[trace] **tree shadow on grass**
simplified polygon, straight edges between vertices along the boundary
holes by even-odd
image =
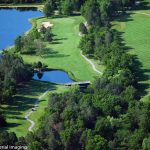
[[[143,66],[142,61],[141,63],[137,55],[134,55],[130,54],[134,57],[133,58],[134,63],[133,70],[137,83],[136,81],[134,86],[138,89],[138,93],[137,97],[139,98],[143,96],[148,94],[146,90],[149,88],[149,84],[146,82],[149,80],[149,76],[148,73],[150,73],[150,69],[143,69]],[[123,48],[126,52],[133,50],[135,48],[126,45],[126,42],[124,38],[123,37],[124,32],[118,32],[117,30],[118,34],[119,41],[121,41],[121,43],[120,43]]]
[[[7,126],[3,127],[0,127],[0,132],[2,132],[6,130],[9,130],[11,128],[17,127],[23,124],[17,123],[7,122]]]
[[[54,38],[52,42],[50,43],[53,44],[62,44],[63,42],[64,41],[68,39],[69,38]],[[55,36],[56,36],[56,35],[55,34]]]
[[[133,55],[134,64],[133,69],[133,71],[135,74],[136,81],[134,86],[138,89],[138,95],[137,97],[139,98],[148,94],[147,91],[147,90],[149,87],[149,85],[147,81],[149,80],[149,76],[148,74],[150,73],[150,69],[143,69],[143,65],[140,61],[137,55]],[[117,35],[119,39],[120,42],[121,40],[121,45],[126,52],[127,52],[133,49],[133,47],[128,46],[127,47],[126,42],[123,36],[124,32],[121,32],[117,31],[118,34]],[[132,20],[131,15],[134,14],[129,12],[127,13],[121,14],[120,16],[116,18],[116,21],[121,22],[126,22],[133,21],[133,18]]]
[[[149,87],[149,85],[147,81],[149,80],[149,77],[150,69],[143,69],[143,65],[141,61],[140,63],[139,57],[138,59],[137,55],[134,55],[134,67],[133,69],[135,73],[135,76],[137,83],[135,83],[135,86],[138,90],[138,97],[141,97],[146,95],[149,93],[146,91]]]
[[[55,84],[47,83],[49,82],[45,82],[35,81],[33,80],[23,85],[20,85],[17,91],[18,91],[17,95],[14,96],[12,101],[7,108],[1,108],[4,113],[4,114],[6,117],[6,119],[11,119],[18,120],[18,122],[22,120],[25,120],[24,116],[21,114],[27,111],[30,111],[34,106],[34,105],[38,99],[38,96],[42,95],[38,93],[42,93],[42,94],[49,89],[55,90],[57,88]],[[7,127],[1,128],[2,131],[22,125],[23,124],[11,122],[8,121]],[[44,101],[45,101],[44,97],[43,99],[39,100],[39,104]]]
[[[115,21],[122,22],[134,21],[132,20],[134,19],[130,16],[135,13],[131,12],[122,12],[124,13],[120,13],[115,19]]]
[[[18,123],[14,123],[10,122],[12,123],[8,122],[7,125],[8,126],[4,128],[7,129],[19,126],[20,125],[22,124]]]
[[[51,57],[49,58],[60,57],[58,58],[63,57],[67,57],[71,55],[59,54],[51,54],[43,56],[43,58],[46,58]]]
[[[45,54],[41,57],[43,58],[47,58],[52,57],[50,58],[57,57],[67,57],[71,55],[62,54],[57,51],[51,50],[50,53]]]
[[[134,10],[150,10],[150,3],[149,3],[144,0],[140,0],[140,5],[135,7],[134,6]]]

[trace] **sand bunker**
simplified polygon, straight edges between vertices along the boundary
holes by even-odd
[[[54,27],[52,26],[54,25],[49,22],[42,22],[42,26],[46,27],[44,28],[52,27]]]

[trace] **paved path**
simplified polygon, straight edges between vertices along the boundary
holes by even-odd
[[[33,120],[29,119],[30,116],[33,112],[34,114],[34,112],[36,109],[41,99],[47,94],[49,90],[52,90],[50,89],[49,89],[41,95],[35,103],[34,106],[31,111],[26,114],[25,118],[30,124],[30,128],[29,126],[28,131],[32,131],[33,127],[35,126],[35,122]]]
[[[84,55],[83,54],[81,50],[80,52],[81,56],[89,63],[91,64],[93,70],[99,74],[102,74],[102,72],[96,69],[96,67],[94,63]],[[79,35],[81,37],[83,37],[83,35],[79,32],[78,36]]]
[[[81,50],[80,52],[81,56],[89,63],[91,64],[93,70],[99,74],[102,74],[102,72],[96,69],[96,67],[94,63],[84,55],[83,54]]]

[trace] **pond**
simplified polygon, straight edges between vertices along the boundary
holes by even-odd
[[[71,82],[74,82],[69,76],[66,72],[58,70],[55,70],[51,71],[46,71],[41,74],[38,73],[34,73],[33,79],[35,80],[44,81],[50,82],[58,84],[63,84]]]
[[[17,36],[21,35],[25,32],[29,30],[31,27],[31,22],[30,24],[29,19],[37,17],[39,17],[43,16],[43,13],[34,8],[27,9],[27,8],[22,9],[18,9],[0,8],[0,17],[1,21],[0,28],[0,50],[7,48],[15,44],[14,43],[14,42]]]

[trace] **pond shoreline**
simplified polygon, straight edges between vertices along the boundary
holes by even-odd
[[[15,8],[3,7],[0,6],[0,16],[2,17],[2,21],[4,25],[5,23],[7,26],[2,25],[3,31],[0,30],[1,38],[3,37],[3,43],[5,43],[6,44],[1,44],[0,49],[0,51],[4,50],[4,49],[9,51],[9,50],[13,49],[14,45],[14,42],[18,35],[19,36],[23,34],[26,34],[31,31],[33,27],[33,23],[32,23],[34,19],[39,18],[44,16],[43,13],[36,8],[36,6],[33,10],[32,7],[20,7],[19,9]],[[5,12],[8,19],[12,20],[12,25],[9,25],[8,21],[1,15],[5,15]],[[15,17],[13,16],[16,15],[16,17],[18,20],[18,21],[14,21]],[[20,10],[24,10],[23,11],[23,17],[21,17],[22,13]],[[10,11],[14,12],[11,15]],[[20,24],[19,19],[22,23],[20,26]],[[8,27],[8,31],[6,31],[7,29]],[[12,30],[14,32],[11,32]],[[6,35],[8,37],[6,38]],[[7,38],[9,40],[6,40]],[[0,53],[2,53],[1,51]],[[11,28],[11,31],[10,30]]]
[[[32,78],[34,80],[45,82],[45,81],[50,83],[54,83],[59,85],[60,83],[60,85],[73,82],[77,82],[71,78],[68,73],[62,70],[56,69],[50,69],[46,71],[41,70],[43,71],[39,72],[35,71],[37,72],[35,72]]]

